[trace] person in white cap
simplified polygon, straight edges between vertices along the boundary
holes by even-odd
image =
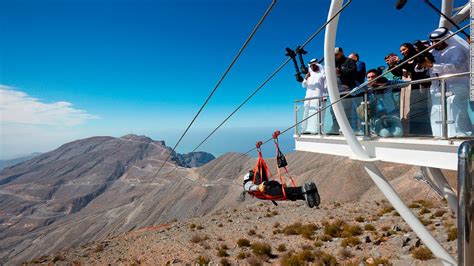
[[[442,27],[433,31],[430,35],[430,39],[433,44],[437,44],[431,52],[434,58],[434,63],[427,60],[419,66],[430,70],[430,74],[432,77],[465,72],[469,72],[469,45],[460,37],[454,36],[444,41],[440,41],[451,33],[447,28]],[[463,137],[472,135],[472,123],[468,114],[469,88],[469,76],[450,78],[446,80],[446,92],[450,93],[446,96],[447,114],[447,120],[455,123],[448,123],[448,137]],[[432,99],[431,120],[432,131],[434,136],[442,136],[442,124],[440,124],[442,111],[440,94],[441,90],[441,82],[432,82],[430,90]]]
[[[319,126],[321,122],[319,119],[324,117],[324,112],[319,113],[321,114],[316,114],[322,105],[323,99],[313,99],[316,97],[322,97],[327,95],[326,75],[325,75],[323,66],[319,64],[316,59],[312,59],[309,63],[309,70],[303,82],[302,83],[302,87],[306,89],[305,99],[312,98],[311,100],[306,100],[304,103],[304,110],[303,119],[309,118],[302,123],[302,133],[305,134],[322,133]]]

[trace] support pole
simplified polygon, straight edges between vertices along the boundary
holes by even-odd
[[[453,0],[442,0],[442,3],[441,12],[447,16],[451,18],[452,17],[453,5]],[[449,21],[442,16],[440,16],[439,27],[445,27],[449,29],[451,29],[453,26]]]
[[[343,104],[340,99],[335,72],[335,43],[336,33],[339,17],[339,15],[331,21],[326,27],[325,36],[324,54],[325,62],[325,70],[327,77],[327,85],[331,103],[336,102],[332,106],[335,115],[340,128],[356,158],[366,160],[370,159],[366,152],[362,148],[353,132],[346,115],[343,106]],[[341,7],[343,0],[333,0],[330,8],[328,20],[333,17]]]
[[[458,229],[458,265],[463,266],[474,265],[474,191],[473,180],[472,180],[474,172],[473,164],[474,150],[474,141],[465,141],[460,146],[458,152],[458,188],[459,198],[457,223]]]
[[[422,168],[425,178],[429,178],[431,183],[436,186],[439,191],[442,195],[447,201],[449,206],[454,214],[457,216],[457,212],[458,198],[455,192],[451,186],[447,181],[445,176],[439,168],[423,167]]]
[[[471,4],[469,1],[458,13],[452,16],[452,20],[456,23],[459,24],[465,20],[469,18],[470,14]]]
[[[442,260],[443,264],[448,265],[455,265],[456,263],[452,257],[439,243],[421,223],[418,219],[404,203],[390,184],[375,165],[360,144],[350,126],[341,102],[337,102],[340,99],[338,91],[335,67],[335,44],[336,34],[339,17],[339,15],[326,26],[324,51],[325,67],[327,78],[328,90],[331,102],[337,103],[333,105],[334,113],[347,142],[353,153],[355,158],[365,162],[365,169],[374,182],[401,216],[432,252],[437,257]],[[332,0],[328,16],[328,19],[334,16],[341,7],[343,0]]]

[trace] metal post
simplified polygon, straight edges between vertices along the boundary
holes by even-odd
[[[470,0],[470,27],[470,35],[471,35],[469,44],[470,44],[470,93],[470,102],[474,101],[474,77],[473,73],[474,69],[474,47],[473,43],[474,37],[474,22],[473,24],[474,16],[474,11],[472,7],[472,0]]]
[[[317,108],[318,116],[318,132],[321,136],[323,133],[323,118],[321,110],[322,110],[322,102],[325,100],[322,98],[320,98],[316,101],[318,101],[318,110]]]
[[[474,140],[466,141],[461,144],[458,151],[458,214],[457,218],[458,234],[458,266],[467,266],[474,265],[474,197],[474,189],[472,179],[474,172],[473,162],[474,150]]]
[[[441,82],[441,97],[442,117],[442,139],[448,139],[448,133],[447,114],[447,110],[446,91],[446,83],[445,79],[442,79]]]
[[[295,123],[296,125],[298,122],[298,102],[296,102],[294,106]],[[298,128],[298,126],[296,126],[294,127],[295,131],[295,135],[299,135]]]
[[[369,119],[369,107],[368,94],[366,91],[364,94],[364,103],[363,101],[364,107],[364,135],[365,137],[369,137],[370,136]]]

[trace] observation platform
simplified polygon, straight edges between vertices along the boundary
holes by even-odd
[[[368,153],[370,157],[381,161],[411,165],[421,166],[444,169],[456,171],[458,162],[458,149],[460,145],[465,139],[451,139],[445,140],[426,137],[380,138],[382,137],[373,137],[369,138],[359,135],[358,139],[363,147]],[[302,151],[320,153],[324,154],[341,156],[352,157],[352,153],[344,137],[339,135],[334,136],[330,135],[324,135],[294,134],[295,144],[295,150]]]
[[[469,103],[469,96],[467,86],[465,94],[456,95],[456,107],[464,109],[472,126],[472,131],[467,132],[461,137],[450,137],[447,128],[456,122],[449,120],[448,99],[453,97],[446,82],[452,78],[467,77],[470,73],[466,72],[407,82],[402,84],[388,85],[372,88],[354,96],[341,92],[341,103],[348,120],[363,148],[374,161],[381,161],[426,167],[453,170],[458,170],[458,148],[464,140],[473,140],[474,122],[474,110]],[[345,138],[338,130],[339,126],[335,126],[334,116],[330,110],[331,106],[327,96],[319,96],[294,101],[294,116],[296,125],[294,134],[295,150],[341,156],[352,157],[352,152]],[[438,93],[431,95],[429,90],[421,88],[408,90],[411,94],[409,124],[410,133],[406,134],[400,119],[401,91],[407,89],[409,85],[419,84],[424,82],[439,83],[440,87]],[[431,122],[434,118],[439,126],[438,137],[433,137]],[[387,135],[382,134],[383,129],[391,134]],[[382,110],[378,110],[378,104],[384,106]],[[436,113],[432,114],[433,106]]]

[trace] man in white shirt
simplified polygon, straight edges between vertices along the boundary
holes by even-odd
[[[448,29],[442,27],[437,29],[430,34],[430,39],[433,44],[437,44],[431,52],[434,58],[434,62],[427,61],[421,64],[420,67],[428,68],[432,77],[465,72],[469,72],[469,47],[467,43],[458,36],[454,36],[445,41],[440,41],[450,33]],[[469,76],[450,78],[446,80],[446,89],[447,95],[446,99],[447,109],[448,131],[448,137],[463,137],[472,135],[472,123],[468,115],[469,87]],[[442,124],[440,124],[442,111],[441,104],[441,82],[433,82],[430,89],[432,98],[431,121],[432,132],[434,136],[441,136],[442,130]]]
[[[306,89],[305,99],[317,97],[322,97],[327,95],[326,75],[325,75],[323,66],[317,63],[317,59],[312,59],[309,63],[309,71],[306,75],[305,79],[302,83],[302,87]],[[309,118],[302,123],[302,134],[318,134],[322,133],[320,129],[321,118],[324,118],[324,112],[319,113],[321,114],[316,114],[322,106],[323,100],[318,98],[314,99],[304,101],[304,110],[303,119]],[[313,117],[307,118],[312,115]]]

